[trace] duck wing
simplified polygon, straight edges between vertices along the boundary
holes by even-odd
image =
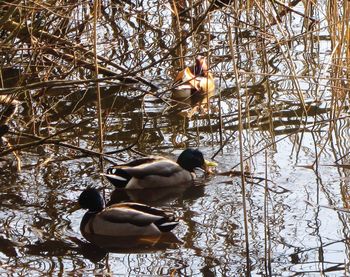
[[[175,162],[172,161],[167,159],[163,159],[162,160],[154,161],[156,162],[142,164],[138,166],[132,167],[123,167],[119,168],[121,169],[129,175],[133,177],[138,178],[140,179],[150,175],[156,175],[161,176],[168,177],[184,169]]]
[[[158,216],[161,217],[154,222],[153,222],[158,228],[161,232],[168,232],[170,231],[178,225],[178,222],[174,215],[170,213],[163,210],[152,207],[151,207],[147,205],[136,203],[122,203],[117,205],[126,205],[131,208],[150,215]]]
[[[166,159],[167,158],[165,158],[161,156],[146,156],[148,157],[144,157],[136,159],[135,159],[127,163],[121,165],[117,165],[110,168],[128,167],[132,167],[139,166],[139,165],[151,163]]]
[[[109,222],[115,224],[121,224],[126,223],[141,227],[146,226],[153,224],[162,232],[169,232],[178,225],[178,223],[173,215],[171,215],[162,210],[145,205],[136,203],[120,203],[108,207],[104,210],[98,214],[100,218],[106,222]]]
[[[200,77],[196,79],[199,81],[199,86],[201,93],[206,93],[210,94],[215,91],[215,83],[210,73],[209,77]]]
[[[129,202],[125,202],[127,203],[114,204],[120,206],[125,206],[125,205],[131,208],[139,211],[142,212],[168,218],[172,217],[172,215],[164,210],[153,207],[144,204]]]
[[[130,180],[133,176],[132,172],[132,168],[141,166],[142,167],[148,164],[152,164],[156,162],[158,162],[162,160],[167,160],[163,157],[159,156],[150,156],[148,157],[147,157],[136,159],[130,162],[120,165],[116,165],[109,168],[107,170],[106,174],[103,174],[114,186],[122,188],[125,187]]]
[[[113,223],[127,223],[138,226],[146,226],[163,219],[163,216],[148,213],[135,209],[131,206],[123,203],[124,204],[117,204],[106,208],[106,209],[99,213],[99,217],[104,220]]]

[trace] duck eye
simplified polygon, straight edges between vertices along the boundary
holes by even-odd
[[[107,174],[116,174],[116,169],[114,168],[108,168],[107,170]]]

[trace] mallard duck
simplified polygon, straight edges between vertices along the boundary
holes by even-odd
[[[205,57],[196,57],[195,65],[192,67],[187,67],[178,73],[177,77],[175,78],[174,87],[172,95],[172,98],[176,100],[181,100],[186,98],[195,97],[193,96],[204,98],[208,96],[209,98],[213,96],[215,89],[215,84],[213,76],[208,70],[208,66]]]
[[[80,207],[88,210],[85,214],[81,222],[80,229],[82,234],[93,235],[117,237],[127,237],[158,236],[165,232],[169,232],[179,223],[175,221],[173,216],[162,210],[145,205],[131,202],[116,204],[106,207],[103,198],[97,189],[93,188],[86,188],[81,194],[78,200]]]
[[[205,160],[202,153],[199,150],[188,148],[181,153],[176,162],[161,156],[153,156],[137,159],[125,164],[113,166],[107,170],[107,174],[103,174],[116,188],[136,189],[140,189],[162,187],[170,187],[180,185],[186,185],[190,184],[196,176],[193,169],[200,168],[207,172],[209,172],[208,166],[213,166],[214,164]]]

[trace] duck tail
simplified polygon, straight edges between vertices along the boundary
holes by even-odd
[[[161,232],[169,232],[173,229],[178,225],[178,223],[177,221],[173,221],[173,218],[163,218],[156,221],[155,224]]]
[[[107,169],[107,173],[105,174],[103,173],[102,175],[106,177],[116,188],[124,188],[127,184],[130,181],[131,177],[127,172],[120,168],[116,168],[112,167]]]

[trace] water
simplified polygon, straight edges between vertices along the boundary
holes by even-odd
[[[145,83],[124,85],[115,80],[101,82],[105,152],[121,150],[107,157],[104,167],[139,156],[128,147],[141,153],[166,155],[174,159],[188,146],[200,148],[207,158],[212,158],[219,163],[216,174],[198,179],[196,186],[184,191],[161,191],[136,193],[117,191],[100,175],[101,168],[97,156],[78,149],[98,150],[98,123],[96,115],[96,97],[93,84],[29,90],[17,96],[22,105],[9,124],[11,132],[4,136],[11,145],[24,144],[63,131],[44,143],[1,156],[0,201],[0,275],[115,275],[238,276],[247,273],[247,254],[245,234],[247,230],[252,275],[268,275],[270,266],[272,275],[293,276],[345,275],[349,270],[349,212],[349,179],[348,175],[349,129],[347,98],[342,103],[338,120],[331,121],[334,91],[341,90],[331,82],[332,67],[331,46],[323,5],[314,7],[313,16],[321,22],[311,35],[305,32],[305,19],[296,13],[288,14],[282,27],[270,26],[264,40],[259,25],[256,7],[236,15],[252,26],[242,25],[233,31],[242,101],[243,132],[242,136],[243,150],[239,144],[237,81],[234,77],[227,33],[227,22],[236,23],[231,9],[214,9],[182,48],[186,65],[193,60],[190,56],[210,49],[210,67],[216,79],[218,95],[212,99],[210,115],[195,113],[191,119],[179,115],[169,108],[170,88],[180,65],[176,58],[181,54],[171,48],[179,37],[176,21],[171,15],[172,2],[132,1],[125,3],[103,2],[103,12],[99,22],[99,55],[106,56],[123,68],[117,70],[113,64],[103,65],[115,71],[147,69],[137,75],[159,87],[155,90]],[[85,211],[73,209],[78,197],[86,186],[102,187],[107,201],[133,200],[172,210],[181,221],[173,232],[175,238],[145,246],[131,245],[105,250],[88,243],[79,232],[80,221]],[[66,80],[90,78],[90,71],[72,67],[70,62],[60,61],[61,72],[71,69]],[[240,150],[243,154],[246,185],[247,214],[243,213],[242,184],[240,173]],[[187,16],[180,27],[187,32],[200,16]],[[47,75],[55,79],[49,67],[43,67],[41,72],[26,77],[28,81]],[[18,73],[8,70],[5,87],[15,86]],[[79,3],[70,10],[72,14],[88,14],[89,7]],[[88,48],[92,44],[87,31],[79,39]],[[209,6],[204,5],[190,11],[194,15]],[[302,13],[307,13],[301,3],[293,8]],[[290,44],[277,44],[287,36]],[[17,58],[18,64],[25,66],[28,61]],[[82,23],[78,15],[72,24]],[[3,141],[3,150],[8,150],[10,146]],[[248,230],[244,226],[244,217],[248,220]]]

